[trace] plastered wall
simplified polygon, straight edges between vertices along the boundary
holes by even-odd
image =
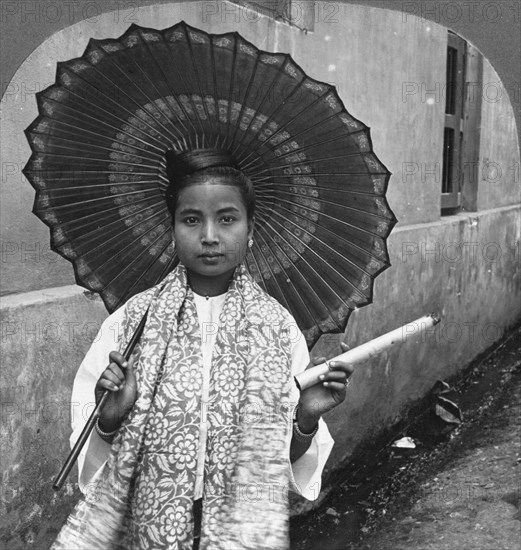
[[[214,34],[235,30],[264,50],[288,52],[314,78],[336,84],[348,110],[371,127],[374,149],[393,174],[387,199],[400,221],[389,239],[392,267],[376,280],[373,304],[352,314],[344,339],[354,346],[434,310],[443,315],[441,327],[421,340],[408,340],[355,374],[347,402],[327,419],[336,442],[325,476],[346,459],[358,444],[397,419],[410,403],[424,395],[438,378],[449,377],[497,340],[521,316],[519,154],[516,125],[510,99],[504,91],[499,98],[488,96],[482,101],[477,212],[440,217],[439,174],[435,171],[442,158],[446,30],[435,23],[390,11],[347,4],[338,6],[334,21],[318,18],[311,33],[251,12],[233,20],[214,9],[227,9],[224,3],[175,3],[141,6],[137,14],[132,9],[108,12],[50,34],[17,70],[2,102],[1,183],[2,261],[2,413],[1,432],[4,498],[0,512],[9,527],[0,534],[8,548],[45,548],[77,498],[73,475],[65,491],[54,496],[49,485],[61,460],[67,455],[69,396],[74,373],[105,313],[102,303],[75,286],[71,265],[50,250],[48,229],[30,212],[34,193],[20,171],[31,153],[22,132],[37,115],[34,93],[53,82],[56,62],[81,55],[89,38],[115,37],[124,32],[134,17],[143,26],[163,28],[182,20]],[[340,335],[329,335],[319,341],[315,354],[336,354]],[[500,81],[488,61],[484,61],[484,83]]]

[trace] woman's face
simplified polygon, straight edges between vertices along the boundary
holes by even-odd
[[[238,188],[230,185],[211,183],[189,185],[180,192],[175,212],[174,235],[176,249],[180,260],[186,267],[189,274],[208,278],[231,275],[236,266],[243,261],[247,251],[248,240],[251,236],[246,209]]]

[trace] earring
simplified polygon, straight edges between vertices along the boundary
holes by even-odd
[[[251,237],[248,241],[248,247],[251,249],[254,243],[253,239]]]

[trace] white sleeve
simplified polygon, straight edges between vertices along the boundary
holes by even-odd
[[[79,368],[74,381],[71,400],[71,415],[72,433],[70,437],[71,449],[80,435],[95,406],[94,390],[98,379],[109,363],[108,355],[111,351],[118,350],[118,344],[124,313],[124,306],[107,318],[103,323],[93,343],[84,358]],[[94,429],[82,449],[78,457],[78,484],[81,491],[86,494],[88,484],[99,473],[108,458],[111,446],[99,437]]]
[[[320,494],[323,469],[333,447],[334,443],[326,424],[321,417],[318,424],[318,430],[308,450],[297,460],[291,464],[290,489],[309,500],[316,500]],[[294,345],[292,355],[292,375],[294,376],[306,368],[310,360],[305,338],[301,333],[299,338]],[[299,399],[299,389],[293,384],[291,401],[296,404]]]

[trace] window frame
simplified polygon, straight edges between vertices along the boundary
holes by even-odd
[[[441,206],[442,212],[449,209],[452,211],[461,206],[461,191],[463,185],[465,146],[465,117],[467,93],[466,67],[467,63],[467,43],[463,38],[448,30],[447,57],[447,67],[445,91],[446,104],[443,143],[443,155],[441,190]]]

